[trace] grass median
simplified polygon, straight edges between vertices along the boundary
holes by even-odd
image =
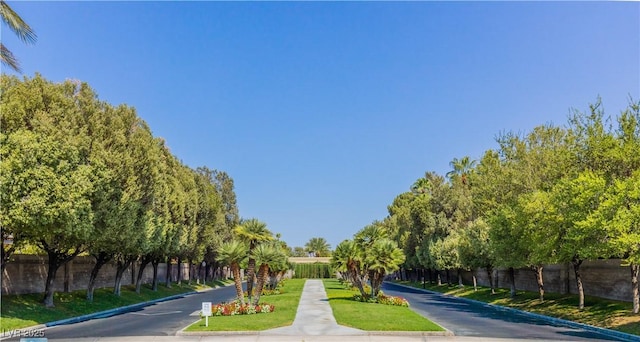
[[[113,294],[113,288],[95,289],[93,302],[86,301],[86,290],[73,291],[69,293],[55,292],[53,308],[46,308],[41,302],[43,294],[3,295],[2,298],[0,326],[0,331],[8,331],[98,312],[157,299],[208,288],[208,285],[189,285],[184,282],[180,285],[174,283],[171,288],[167,288],[163,285],[159,285],[157,291],[152,291],[151,285],[143,285],[140,294],[135,293],[135,286],[122,286],[120,298]],[[233,281],[218,281],[206,283],[215,287],[225,285]]]
[[[360,302],[353,299],[353,295],[358,292],[347,288],[336,279],[325,279],[324,284],[334,316],[338,324],[363,330],[372,331],[444,331],[444,329],[431,321],[413,311],[407,307],[387,305],[375,303],[370,303]]]
[[[281,294],[265,296],[261,296],[261,303],[267,303],[275,306],[274,312],[248,315],[218,316],[209,317],[208,321],[209,325],[205,327],[205,319],[201,319],[185,329],[185,331],[258,331],[291,325],[294,321],[304,284],[306,279],[287,279],[284,284]]]
[[[459,297],[471,299],[497,305],[509,307],[521,310],[591,325],[615,330],[632,334],[640,335],[640,315],[631,314],[632,307],[631,303],[586,296],[585,301],[585,307],[582,311],[578,309],[578,295],[564,295],[552,293],[546,293],[544,302],[539,301],[538,292],[518,291],[515,298],[510,298],[509,289],[496,289],[496,294],[492,295],[489,288],[483,287],[478,287],[478,291],[474,291],[472,286],[461,287],[453,285],[444,284],[440,286],[426,283],[425,289]],[[397,283],[423,289],[423,284],[419,282],[397,281]]]

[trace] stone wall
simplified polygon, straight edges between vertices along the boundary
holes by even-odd
[[[44,292],[47,273],[47,257],[36,255],[15,255],[12,261],[8,263],[2,276],[2,294],[15,294],[38,293]],[[79,256],[58,269],[54,285],[55,291],[71,291],[83,289],[87,287],[91,271],[95,263],[95,258],[88,256]],[[106,264],[102,267],[96,280],[96,288],[107,287],[113,287],[116,273],[116,266],[114,262]],[[128,285],[134,282],[140,266],[137,262],[134,266],[134,275],[132,279],[132,266],[125,271],[122,280],[122,285]],[[153,269],[150,263],[145,269],[142,280],[143,283],[151,283],[153,276]],[[161,263],[158,267],[158,278],[162,284],[166,278],[166,263]],[[188,280],[188,264],[182,264],[182,279]],[[178,269],[174,263],[172,270],[172,280],[177,280]]]
[[[621,260],[617,259],[609,260],[584,261],[580,267],[585,295],[624,301],[631,301],[631,274],[629,266],[622,266]],[[569,264],[556,264],[543,267],[543,277],[545,292],[551,292],[565,294],[577,294],[577,288],[573,266]],[[517,290],[538,291],[537,284],[534,272],[529,269],[516,269],[515,274],[515,281]],[[497,287],[508,288],[510,284],[507,270],[500,269],[493,272]],[[476,276],[478,284],[484,286],[489,286],[489,279],[485,269],[479,269],[474,272]],[[472,273],[468,271],[463,271],[463,279],[465,284],[472,284]],[[452,279],[457,277],[456,272],[451,272]]]

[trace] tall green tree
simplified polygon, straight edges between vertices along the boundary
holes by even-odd
[[[2,167],[3,187],[1,223],[4,231],[12,232],[14,238],[23,239],[42,248],[49,255],[48,272],[43,303],[47,306],[53,306],[53,281],[58,268],[86,249],[88,238],[93,232],[91,200],[100,171],[100,163],[92,163],[85,142],[88,134],[79,123],[83,122],[82,117],[94,109],[80,100],[78,85],[72,82],[54,84],[37,75],[31,79],[26,78],[21,82],[14,78],[3,75],[3,85],[9,86],[2,92],[2,122],[5,138]]]
[[[584,291],[580,266],[584,260],[594,259],[611,256],[611,245],[608,241],[609,237],[605,227],[594,225],[588,217],[595,212],[603,200],[606,189],[606,179],[596,174],[588,171],[582,173],[576,178],[565,179],[558,183],[552,192],[553,211],[549,214],[553,217],[548,221],[552,230],[546,237],[557,240],[559,262],[572,262],[576,279],[579,298],[579,308],[584,309]]]
[[[460,240],[458,246],[458,251],[461,264],[473,271],[480,268],[484,268],[487,274],[492,295],[495,294],[495,288],[493,276],[493,272],[495,261],[490,247],[489,234],[490,227],[482,218],[478,218],[470,223],[466,228],[460,231]],[[474,289],[477,290],[476,277],[474,273]]]
[[[27,24],[4,0],[0,2],[0,15],[3,21],[9,28],[12,31],[25,43],[32,44],[36,42],[37,36],[33,29]],[[15,71],[21,72],[20,64],[17,59],[7,47],[2,43],[0,43],[0,57],[3,64],[8,66]]]
[[[1,153],[2,183],[3,187],[2,206],[2,225],[13,227],[27,240],[43,249],[48,254],[48,270],[43,303],[48,307],[54,306],[53,299],[54,291],[53,284],[58,268],[85,250],[87,241],[93,229],[92,221],[93,217],[90,198],[93,190],[91,178],[93,173],[91,167],[81,162],[77,149],[52,137],[25,130],[12,133],[8,136],[2,135]]]
[[[632,312],[637,315],[640,311],[640,294],[638,277],[640,273],[640,171],[636,170],[630,177],[623,180],[616,180],[613,185],[608,188],[605,195],[605,199],[596,212],[591,215],[583,224],[590,228],[605,227],[611,240],[610,244],[614,254],[623,257],[624,264],[629,265],[631,277],[631,297],[633,305]]]

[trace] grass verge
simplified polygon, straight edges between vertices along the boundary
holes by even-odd
[[[564,295],[552,293],[546,293],[544,302],[539,301],[538,292],[518,291],[516,298],[510,298],[509,289],[496,289],[496,294],[492,295],[489,288],[479,286],[476,292],[471,286],[459,287],[455,285],[450,286],[446,284],[440,286],[427,283],[425,287],[428,290],[489,303],[567,320],[615,330],[640,336],[640,315],[631,314],[632,307],[631,303],[586,296],[584,310],[578,310],[578,295]],[[423,284],[418,282],[398,281],[396,282],[418,288],[423,288]]]
[[[285,281],[281,294],[265,296],[261,296],[261,303],[268,303],[275,306],[274,312],[270,313],[247,315],[219,316],[209,317],[209,326],[205,327],[205,320],[201,319],[185,329],[185,331],[256,331],[269,329],[291,325],[293,323],[304,284],[306,279],[289,279]]]
[[[353,295],[358,292],[348,289],[336,279],[324,279],[324,284],[334,316],[338,324],[368,331],[444,331],[444,329],[436,324],[406,307],[361,302],[353,300]]]
[[[184,282],[180,285],[174,283],[171,288],[167,288],[163,285],[158,285],[158,291],[153,292],[150,285],[143,285],[140,294],[135,293],[135,286],[122,286],[120,298],[113,294],[113,288],[95,289],[93,302],[86,302],[86,290],[79,290],[68,293],[56,292],[54,298],[54,308],[46,308],[41,302],[44,294],[3,295],[0,312],[0,331],[7,331],[84,315],[175,295],[209,288],[209,285],[189,285]],[[230,281],[216,281],[211,283],[214,287],[227,285]]]

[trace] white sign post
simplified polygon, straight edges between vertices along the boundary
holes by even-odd
[[[205,326],[208,327],[208,317],[212,315],[212,303],[210,302],[202,302],[202,313],[205,317]]]

